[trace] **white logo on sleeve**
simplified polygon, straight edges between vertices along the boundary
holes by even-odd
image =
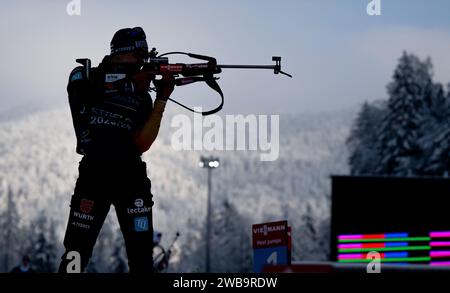
[[[143,199],[139,198],[137,199],[136,199],[134,203],[136,207],[143,207],[144,203],[143,204]]]

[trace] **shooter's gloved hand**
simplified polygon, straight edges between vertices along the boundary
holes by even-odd
[[[163,78],[159,80],[154,80],[154,84],[156,88],[156,99],[161,100],[165,102],[167,101],[174,89],[175,83],[175,78],[171,75],[163,75]]]

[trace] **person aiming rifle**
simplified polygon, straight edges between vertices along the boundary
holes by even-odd
[[[182,52],[171,52],[159,55],[155,48],[149,52],[145,33],[141,27],[121,29],[114,34],[111,43],[111,53],[103,58],[98,67],[90,68],[90,59],[77,59],[83,66],[76,67],[70,74],[67,89],[70,108],[77,141],[76,152],[83,156],[78,166],[79,174],[70,203],[70,213],[64,241],[65,251],[59,269],[61,273],[67,272],[68,266],[73,260],[68,258],[69,252],[77,252],[81,257],[80,271],[84,271],[90,259],[97,237],[111,206],[114,205],[122,233],[124,237],[130,272],[153,272],[152,249],[153,239],[151,182],[146,173],[146,164],[141,160],[141,155],[148,150],[156,139],[167,100],[170,100],[191,111],[196,111],[170,98],[175,86],[182,86],[196,82],[204,82],[221,96],[221,103],[214,109],[200,113],[204,115],[214,114],[222,108],[225,98],[214,74],[220,73],[223,68],[254,69],[271,69],[276,74],[282,74],[293,77],[281,70],[281,57],[271,57],[276,65],[218,65],[214,57]],[[180,54],[207,62],[190,64],[178,63],[170,64],[166,55]],[[154,103],[149,93],[150,89],[157,91]],[[152,81],[155,88],[149,87]]]
[[[121,231],[124,237],[130,272],[153,272],[152,252],[153,236],[152,216],[153,196],[151,192],[151,182],[146,173],[146,163],[142,161],[141,155],[149,149],[157,137],[166,102],[173,90],[175,82],[173,76],[167,74],[160,80],[155,80],[155,75],[140,70],[148,56],[148,49],[145,32],[139,27],[121,29],[114,34],[111,43],[111,54],[106,56],[96,68],[78,66],[70,73],[67,91],[77,142],[76,152],[83,156],[78,166],[79,174],[70,203],[70,213],[64,240],[65,251],[59,269],[59,273],[65,273],[71,260],[67,258],[67,254],[72,251],[78,252],[81,258],[81,273],[85,270],[91,256],[97,238],[112,203],[115,208]],[[156,98],[153,102],[148,90],[152,79],[156,89]]]

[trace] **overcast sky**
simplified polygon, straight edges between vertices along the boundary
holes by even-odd
[[[70,0],[19,1],[0,3],[0,60],[2,67],[0,71],[0,106],[2,111],[29,103],[66,104],[66,85],[69,72],[75,65],[74,58],[90,57],[96,65],[109,51],[109,43],[115,31],[124,27],[142,26],[146,32],[151,46],[157,47],[159,52],[177,50],[213,55],[222,64],[271,64],[271,55],[281,55],[284,70],[294,75],[293,79],[274,75],[269,71],[250,71],[228,70],[221,74],[220,82],[226,97],[225,113],[258,113],[317,112],[348,108],[368,100],[386,98],[385,86],[391,78],[394,67],[403,50],[415,53],[422,57],[430,56],[435,66],[435,76],[438,81],[450,83],[450,0],[382,0],[382,16],[368,16],[365,9],[370,0],[338,0],[282,1],[243,0],[145,1],[81,0],[81,16],[68,16],[65,9]],[[216,97],[200,84],[192,87],[177,88],[172,96],[193,104],[213,106]]]

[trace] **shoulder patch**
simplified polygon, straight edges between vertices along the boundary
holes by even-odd
[[[72,70],[71,74],[70,72],[69,82],[74,82],[72,81],[80,80],[84,79],[84,74],[83,72],[84,68],[80,66]]]
[[[70,77],[70,81],[72,82],[76,80],[80,80],[83,79],[83,75],[81,71],[77,71],[77,72],[72,73]]]

